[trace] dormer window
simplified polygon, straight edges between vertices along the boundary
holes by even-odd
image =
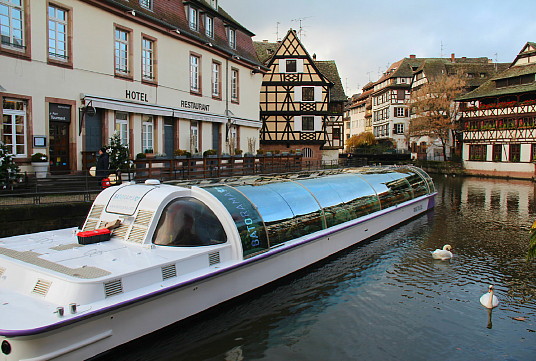
[[[140,6],[147,9],[152,10],[153,8],[153,0],[139,0]]]
[[[214,18],[208,15],[206,15],[205,20],[205,32],[206,36],[210,38],[214,38]]]
[[[216,0],[210,0],[209,3],[210,1],[210,5],[213,9],[217,10],[218,8],[218,1]]]
[[[228,37],[229,45],[232,49],[236,49],[236,30],[234,29],[229,27],[228,30]]]
[[[199,15],[198,9],[195,8],[190,6],[188,9],[188,20],[189,26],[191,30],[198,31],[199,27],[198,15]]]

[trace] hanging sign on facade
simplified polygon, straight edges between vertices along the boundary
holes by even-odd
[[[71,105],[51,103],[49,105],[49,120],[52,121],[59,122],[70,123],[71,119]]]

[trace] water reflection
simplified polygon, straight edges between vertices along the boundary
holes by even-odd
[[[535,218],[534,185],[529,182],[436,177],[435,181],[439,193],[435,211],[407,223],[377,238],[357,246],[293,277],[217,310],[154,334],[127,348],[115,351],[107,358],[117,360],[425,360],[533,360],[536,353],[536,263],[527,263],[524,258],[528,243],[528,231]],[[479,297],[486,292],[489,284],[493,284],[501,303],[492,313],[480,305]],[[454,257],[451,261],[434,261],[429,252],[445,244],[453,245]]]

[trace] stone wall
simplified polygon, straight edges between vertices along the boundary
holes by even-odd
[[[81,203],[61,204],[50,204],[0,207],[0,237],[4,237],[38,232],[50,230],[81,226],[83,223],[91,206],[91,202],[79,202]]]

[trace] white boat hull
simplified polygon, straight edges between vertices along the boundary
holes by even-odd
[[[96,355],[203,311],[297,271],[411,218],[423,213],[432,208],[435,194],[431,194],[354,221],[348,222],[288,243],[264,253],[229,266],[222,266],[211,273],[188,282],[171,286],[162,293],[154,292],[146,297],[133,300],[119,307],[114,307],[77,322],[51,330],[28,336],[7,337],[12,349],[9,355],[0,355],[0,360],[82,360]]]

